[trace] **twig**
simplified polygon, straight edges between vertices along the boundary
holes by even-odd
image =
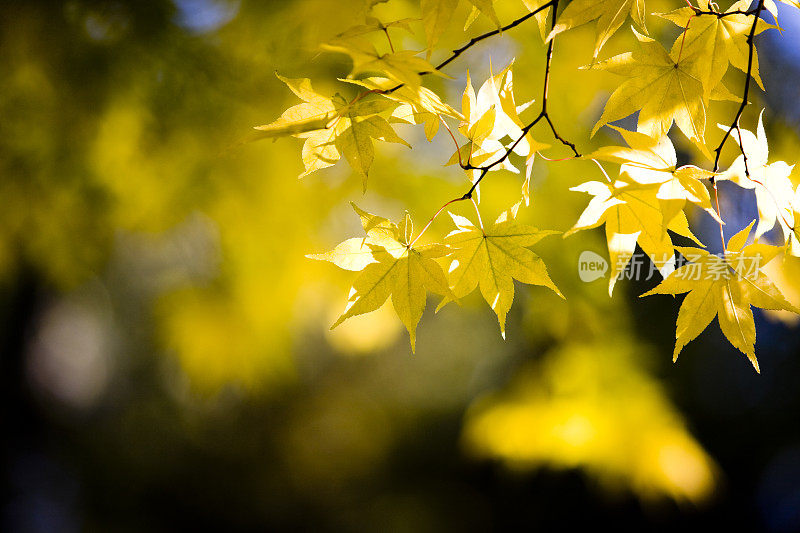
[[[752,71],[754,52],[755,48],[754,43],[754,38],[757,26],[760,19],[760,14],[764,7],[764,0],[760,0],[754,14],[754,20],[747,38],[748,50],[748,67],[746,73],[742,101],[731,124],[717,148],[714,151],[716,155],[714,163],[714,172],[716,173],[719,169],[719,161],[721,156],[721,152],[733,129],[738,128],[738,124],[744,110],[748,103],[749,88],[752,77]],[[744,147],[740,145],[741,152],[746,157],[744,151]],[[745,163],[745,171],[749,177],[749,171]]]
[[[716,175],[719,169],[719,162],[723,148],[728,139],[731,135],[734,128],[737,129],[739,136],[739,147],[742,154],[746,177],[750,179],[747,157],[743,143],[739,126],[739,122],[744,110],[748,104],[748,98],[752,73],[753,61],[755,50],[754,39],[761,12],[764,8],[764,0],[759,0],[756,8],[752,13],[748,12],[743,14],[755,16],[747,38],[748,50],[748,65],[746,73],[741,103],[730,126],[717,147],[714,151],[716,153],[713,171]],[[717,213],[721,218],[718,188],[716,179],[712,176],[711,180],[714,190]],[[726,244],[724,234],[723,225],[720,221],[719,226],[723,252],[726,248]],[[707,14],[703,12],[698,13],[696,10],[696,14]],[[733,11],[727,14],[734,14]]]
[[[557,131],[549,115],[547,108],[549,85],[552,60],[555,39],[551,39],[548,44],[543,85],[541,110],[538,116],[525,126],[523,127],[519,136],[506,150],[503,156],[489,164],[478,167],[473,166],[469,164],[463,167],[466,170],[479,170],[480,174],[474,182],[469,190],[463,195],[462,199],[470,199],[475,190],[490,170],[506,160],[533,127],[543,119],[546,121],[555,139],[562,143],[562,144],[571,148],[576,157],[581,157],[575,145],[562,137]],[[552,0],[553,10],[552,28],[556,23],[556,19],[559,0]]]
[[[447,202],[439,208],[435,214],[431,218],[416,237],[408,244],[408,248],[412,248],[415,243],[416,243],[432,224],[436,219],[450,204],[464,200],[464,198],[457,198]]]
[[[434,67],[436,70],[440,70],[456,59],[463,53],[476,44],[495,35],[513,28],[521,24],[549,7],[553,6],[557,8],[559,0],[552,0],[545,4],[523,16],[500,28],[487,32],[475,37],[459,48],[453,50],[451,55]],[[384,91],[385,95],[391,93],[406,85],[401,83],[393,87]],[[417,73],[421,76],[432,74],[431,70]]]

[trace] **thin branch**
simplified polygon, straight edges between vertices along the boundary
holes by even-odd
[[[459,162],[459,164],[463,169],[464,165],[461,155],[461,149],[451,129],[447,123],[441,115],[438,115],[439,119],[446,129],[454,143]]]
[[[580,157],[575,144],[563,138],[557,131],[549,115],[547,108],[549,86],[552,60],[555,39],[551,39],[548,44],[546,55],[545,70],[542,94],[542,101],[541,110],[538,116],[525,126],[523,127],[519,136],[506,150],[504,154],[498,159],[489,164],[483,166],[477,167],[470,165],[464,166],[465,170],[480,170],[480,174],[474,182],[469,190],[463,195],[462,199],[470,199],[475,190],[491,169],[505,161],[534,126],[544,119],[547,123],[555,139],[572,149],[576,157]],[[559,0],[554,0],[550,3],[553,5],[553,12],[552,27],[555,27]]]
[[[690,5],[696,16],[704,15],[708,15],[715,16],[720,19],[730,16],[735,15],[743,15],[748,16],[753,15],[758,13],[758,7],[750,10],[736,10],[724,12],[720,12],[711,10],[707,11],[704,11],[694,6]]]
[[[748,50],[748,65],[746,73],[741,103],[730,126],[717,147],[714,151],[716,153],[714,164],[713,172],[717,173],[719,169],[719,163],[722,151],[726,142],[731,135],[734,128],[737,130],[739,137],[739,146],[742,154],[746,177],[750,178],[747,157],[742,139],[739,124],[740,119],[748,103],[750,84],[752,77],[753,60],[755,51],[755,47],[754,38],[761,13],[764,8],[765,0],[759,0],[757,6],[754,11],[745,13],[755,15],[747,38]],[[711,181],[714,188],[715,199],[717,214],[721,217],[718,188],[716,179],[712,176]],[[719,226],[722,247],[723,251],[727,248],[724,233],[723,225],[720,221]],[[696,14],[706,14],[703,12],[698,13],[696,10]],[[731,12],[727,14],[735,14]]]
[[[383,27],[383,31],[385,34],[392,53],[395,53],[395,49],[392,41],[387,27]]]
[[[748,67],[746,73],[742,98],[742,101],[731,124],[720,143],[714,151],[716,155],[714,163],[714,173],[718,171],[722,149],[730,136],[734,128],[738,129],[739,121],[745,108],[748,104],[748,99],[750,84],[752,77],[753,60],[755,51],[754,38],[761,12],[764,8],[764,0],[759,0],[758,5],[755,9],[755,16],[747,38],[748,50]],[[749,169],[747,168],[746,155],[744,152],[744,147],[740,145],[740,148],[745,159],[745,172],[749,178]]]
[[[436,70],[440,70],[456,59],[463,53],[478,43],[493,36],[513,28],[521,24],[551,6],[558,7],[558,0],[552,0],[523,16],[502,27],[482,34],[471,39],[464,45],[452,51],[451,55],[434,67]],[[401,83],[393,87],[384,91],[385,95],[391,93],[406,85]],[[417,73],[421,76],[432,74],[431,70]]]
[[[464,52],[476,44],[488,38],[513,28],[517,26],[536,15],[540,12],[552,6],[557,9],[559,0],[552,0],[545,4],[525,15],[500,28],[490,31],[473,38],[463,46],[457,49],[453,50],[452,54],[446,59],[436,66],[436,69],[439,70],[460,56]],[[419,75],[429,74],[431,72],[424,72]]]

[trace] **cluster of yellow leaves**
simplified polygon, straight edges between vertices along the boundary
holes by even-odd
[[[793,167],[783,162],[768,163],[768,146],[761,119],[756,134],[740,128],[722,127],[743,152],[726,172],[709,171],[694,165],[678,165],[675,148],[668,134],[673,124],[706,156],[712,156],[706,144],[707,113],[711,100],[742,101],[722,84],[730,66],[745,73],[763,88],[755,46],[750,37],[775,27],[754,15],[765,9],[778,23],[775,1],[762,0],[755,9],[748,0],[735,0],[725,12],[708,0],[699,0],[658,16],[682,29],[669,49],[647,34],[645,0],[572,0],[558,13],[550,9],[560,3],[546,0],[522,0],[529,14],[503,27],[490,0],[468,0],[472,7],[464,30],[482,13],[501,31],[535,15],[545,44],[575,27],[595,22],[596,40],[589,69],[607,71],[625,79],[611,94],[591,135],[607,124],[621,134],[627,146],[603,146],[583,158],[620,165],[618,177],[604,181],[589,181],[571,189],[593,196],[568,235],[604,225],[611,264],[609,295],[639,245],[666,280],[655,292],[691,287],[679,317],[676,353],[709,324],[708,309],[715,309],[726,336],[755,363],[754,346],[755,332],[748,304],[794,310],[762,276],[748,285],[731,266],[723,280],[700,286],[677,281],[687,267],[676,268],[676,252],[699,251],[698,264],[722,268],[731,254],[757,251],[772,259],[757,239],[779,223],[789,252],[800,257],[800,186],[795,193],[789,176]],[[462,199],[480,199],[478,183],[491,171],[504,170],[519,174],[518,159],[526,165],[521,200],[489,227],[452,214],[456,229],[439,244],[417,246],[408,214],[400,225],[357,209],[367,236],[345,241],[328,253],[309,257],[330,261],[345,269],[359,271],[346,308],[334,327],[347,318],[379,309],[389,297],[415,344],[415,330],[425,308],[428,291],[443,297],[441,305],[461,298],[478,288],[497,316],[504,337],[506,317],[514,297],[514,280],[548,287],[561,296],[540,259],[528,247],[550,233],[515,222],[518,207],[530,204],[530,183],[535,153],[550,146],[534,140],[530,130],[540,120],[547,121],[559,141],[543,101],[540,114],[527,124],[519,117],[533,102],[517,105],[514,94],[512,65],[489,77],[476,92],[468,72],[459,112],[421,83],[426,74],[445,76],[428,61],[459,7],[459,0],[420,0],[420,18],[383,22],[372,15],[321,47],[325,50],[350,56],[353,69],[343,81],[363,91],[349,100],[337,94],[329,98],[314,92],[308,79],[281,79],[304,102],[289,109],[275,122],[256,128],[258,137],[292,136],[305,139],[303,149],[304,175],[335,164],[342,156],[362,178],[365,189],[374,154],[373,139],[406,144],[391,127],[398,123],[423,125],[426,138],[431,141],[444,123],[456,147],[447,164],[460,164],[473,187]],[[738,234],[728,245],[728,256],[719,258],[701,250],[676,247],[671,232],[705,247],[690,230],[685,209],[694,204],[723,226],[724,222],[712,204],[709,184],[726,179],[755,192],[759,213],[754,244],[742,250],[747,234]],[[597,59],[602,48],[630,17],[636,49],[604,60]],[[414,32],[413,22],[420,21],[426,50],[396,50],[389,32]],[[637,131],[628,131],[609,124],[638,112]],[[477,41],[498,32],[493,31],[456,50],[444,66]],[[772,297],[771,304],[752,290],[753,283]],[[798,0],[780,0],[799,9]],[[551,14],[554,18],[549,34],[545,27]],[[452,130],[446,120],[459,121]]]
[[[331,328],[336,327],[348,318],[377,310],[391,297],[394,309],[409,332],[412,349],[415,350],[416,328],[426,306],[428,291],[444,297],[439,307],[464,297],[479,287],[482,295],[498,316],[502,334],[505,338],[505,319],[514,298],[514,279],[528,284],[546,286],[564,298],[549,276],[543,261],[528,248],[547,236],[558,232],[542,230],[515,221],[515,210],[505,211],[489,229],[474,225],[466,218],[451,214],[457,228],[445,238],[443,244],[416,245],[417,238],[413,238],[413,223],[407,213],[400,225],[364,211],[352,204],[361,219],[366,236],[346,240],[327,253],[308,255],[313,259],[329,261],[344,269],[361,272],[353,284],[345,310]]]
[[[747,41],[755,16],[738,13],[749,9],[750,2],[746,0],[735,2],[726,13],[711,14],[712,6],[708,0],[698,0],[698,7],[684,7],[660,16],[684,28],[669,52],[658,42],[633,30],[640,48],[594,64],[588,68],[604,70],[628,78],[610,97],[602,115],[594,129],[593,134],[603,125],[639,111],[638,130],[656,137],[665,136],[673,123],[705,153],[706,110],[710,99],[736,99],[722,84],[722,79],[730,65],[747,73],[750,48]],[[763,87],[758,71],[757,55],[755,51],[750,75]],[[773,26],[759,19],[756,23],[755,35]]]
[[[290,79],[278,76],[304,102],[287,109],[279,119],[269,124],[256,127],[257,136],[263,138],[290,136],[306,139],[301,153],[306,170],[299,177],[334,164],[344,155],[351,167],[361,175],[365,189],[369,169],[374,159],[373,139],[409,145],[396,134],[384,115],[398,105],[393,101],[382,97],[349,101],[337,94],[330,98],[321,95],[314,91],[308,79]]]
[[[798,253],[795,219],[800,223],[800,187],[794,193],[789,177],[792,167],[783,162],[768,163],[768,148],[763,124],[760,120],[757,135],[743,129],[733,135],[747,156],[741,155],[726,172],[718,174],[690,165],[676,167],[676,153],[668,136],[657,140],[638,132],[630,132],[616,127],[630,147],[604,146],[586,157],[620,164],[620,177],[612,183],[588,182],[572,189],[592,194],[593,198],[573,228],[568,234],[605,224],[611,267],[609,295],[638,244],[665,278],[660,286],[644,295],[691,293],[685,299],[678,317],[674,357],[717,316],[722,330],[732,345],[747,355],[755,368],[759,370],[754,350],[755,327],[750,305],[766,309],[800,312],[786,300],[760,269],[782,251],[782,247],[760,244],[757,239],[779,222],[792,253]],[[729,240],[723,256],[716,256],[702,249],[674,246],[668,230],[691,239],[703,246],[690,231],[684,211],[687,201],[703,209],[721,224],[722,220],[713,208],[704,181],[710,178],[732,181],[742,187],[755,190],[759,211],[759,223],[755,233],[756,243],[743,247],[755,222]],[[675,269],[675,249],[696,262]]]
[[[518,115],[531,105],[533,101],[517,106],[513,92],[513,80],[512,63],[496,75],[492,74],[481,86],[476,95],[468,72],[467,83],[462,98],[462,112],[463,117],[458,130],[467,140],[451,158],[448,164],[460,162],[474,166],[491,167],[491,171],[506,170],[516,173],[520,171],[505,157],[508,150],[525,158],[526,173],[522,188],[522,194],[525,205],[529,205],[529,185],[535,153],[550,146],[536,141],[530,132],[523,134],[524,124]],[[480,176],[481,170],[474,169],[469,171],[472,183]]]
[[[609,290],[611,294],[618,278],[624,271],[638,244],[665,277],[674,270],[674,246],[667,229],[699,242],[691,232],[683,209],[687,201],[702,207],[714,217],[719,219],[711,204],[708,191],[700,180],[710,177],[713,173],[688,165],[677,168],[675,148],[667,136],[655,139],[644,134],[616,128],[622,135],[630,147],[614,146],[604,147],[586,157],[620,163],[620,177],[613,182],[588,182],[573,188],[574,191],[590,193],[593,197],[575,225],[566,235],[605,224],[611,267]]]
[[[721,328],[732,344],[748,356],[758,371],[754,350],[755,328],[749,304],[768,309],[798,310],[787,303],[762,273],[752,280],[743,279],[732,266],[720,280],[691,283],[680,281],[689,267],[674,270],[675,249],[668,230],[700,242],[690,232],[684,210],[687,203],[695,204],[723,224],[712,204],[706,183],[728,179],[745,188],[754,189],[760,217],[755,235],[756,243],[742,250],[748,232],[738,234],[729,243],[726,257],[720,258],[699,249],[676,248],[685,255],[694,249],[701,259],[697,263],[718,269],[727,265],[733,252],[745,255],[757,252],[765,263],[783,249],[767,253],[756,240],[779,223],[791,254],[799,255],[797,223],[800,219],[800,187],[795,193],[789,176],[793,167],[783,162],[768,163],[768,146],[761,119],[756,136],[745,129],[720,126],[741,147],[742,154],[727,171],[718,174],[690,165],[677,167],[675,150],[667,135],[673,123],[707,156],[711,155],[705,142],[707,108],[711,99],[740,101],[721,82],[730,65],[748,74],[764,89],[759,73],[757,52],[749,37],[775,27],[754,16],[749,0],[736,1],[724,12],[707,0],[698,0],[696,7],[690,5],[659,16],[683,28],[669,52],[657,41],[633,29],[639,48],[593,64],[589,68],[608,71],[627,78],[610,97],[592,135],[602,126],[638,112],[637,132],[618,129],[630,147],[606,146],[585,157],[620,164],[620,177],[607,183],[589,182],[572,189],[594,195],[570,233],[605,224],[611,266],[610,293],[638,244],[666,279],[654,292],[690,292],[679,314],[675,355],[707,326],[718,311]],[[595,58],[611,32],[620,26],[600,14]],[[568,11],[574,12],[574,19],[565,19],[564,30],[594,19],[578,18],[579,8],[587,2],[576,0],[561,14],[557,30]],[[614,4],[619,19],[635,4],[617,1],[603,4]],[[771,0],[763,5],[777,20],[777,9]],[[785,3],[800,8],[794,0]]]

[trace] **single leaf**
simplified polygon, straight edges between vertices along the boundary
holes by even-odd
[[[749,48],[747,41],[755,16],[735,13],[737,11],[748,11],[750,4],[750,0],[741,0],[731,5],[724,16],[706,15],[696,15],[692,8],[684,7],[660,16],[683,28],[688,27],[676,40],[671,51],[673,57],[683,56],[689,58],[697,56],[700,60],[692,62],[693,74],[703,85],[706,100],[721,81],[730,64],[744,72],[748,72],[749,62]],[[753,52],[751,75],[763,90],[764,87],[758,70],[758,56],[755,48]],[[773,26],[759,19],[756,28],[756,35]],[[698,8],[703,11],[711,11],[710,0],[698,0]]]
[[[446,116],[460,120],[464,118],[460,113],[444,102],[432,91],[424,86],[412,87],[404,84],[395,90],[388,91],[397,87],[397,83],[389,78],[372,77],[359,80],[341,80],[347,82],[362,86],[373,91],[387,91],[383,96],[402,104],[392,112],[391,119],[408,123],[424,124],[426,136],[430,141],[439,129],[440,117]]]
[[[676,343],[673,355],[675,361],[684,346],[699,335],[716,316],[723,333],[732,345],[746,355],[756,370],[760,372],[754,349],[756,333],[751,306],[767,309],[781,309],[800,313],[799,309],[788,302],[760,269],[772,259],[779,249],[773,246],[754,244],[743,246],[752,227],[752,223],[747,228],[730,239],[724,256],[713,255],[703,250],[694,248],[679,248],[682,254],[693,261],[680,267],[652,290],[640,295],[667,294],[676,295],[688,292],[679,311],[676,330]]]
[[[351,57],[353,65],[350,77],[367,72],[378,72],[384,74],[399,83],[406,84],[416,88],[420,86],[421,82],[420,74],[424,72],[446,77],[425,59],[417,56],[417,51],[405,50],[383,54],[378,53],[373,44],[360,36],[343,39],[336,39],[322,46],[323,50],[347,54]]]
[[[512,213],[506,212],[493,224],[485,230],[472,224],[468,219],[451,214],[457,228],[445,237],[445,242],[454,252],[449,256],[450,264],[448,276],[454,299],[464,297],[478,287],[486,301],[497,315],[502,335],[505,339],[505,320],[514,298],[514,279],[529,284],[545,286],[564,298],[550,278],[544,262],[528,248],[543,238],[558,232],[537,229],[514,221]],[[446,299],[440,306],[450,301]]]
[[[587,182],[570,190],[592,194],[593,198],[571,230],[564,235],[566,237],[578,231],[589,229],[605,224],[605,229],[610,261],[609,295],[611,295],[618,279],[623,273],[635,251],[637,242],[665,278],[674,270],[674,247],[667,229],[688,237],[696,239],[689,231],[682,210],[674,214],[672,219],[665,219],[662,205],[658,198],[660,184],[646,185],[635,185],[619,180],[613,184],[597,182]]]
[[[633,52],[627,52],[595,64],[591,68],[605,70],[628,78],[611,95],[599,120],[592,131],[593,136],[602,125],[628,116],[639,110],[638,131],[659,139],[666,135],[674,121],[682,132],[707,154],[704,142],[706,115],[702,84],[694,75],[694,62],[704,60],[700,58],[681,58],[668,54],[660,43],[633,30],[639,42],[639,48]]]
[[[671,139],[667,136],[657,139],[638,132],[631,132],[617,127],[611,126],[621,134],[629,146],[605,146],[586,156],[587,159],[597,159],[620,164],[620,174],[623,181],[643,185],[660,185],[656,196],[661,203],[664,219],[669,222],[683,209],[687,201],[695,204],[703,209],[719,222],[723,222],[712,206],[710,196],[706,186],[699,180],[706,180],[716,175],[712,172],[688,164],[678,168],[676,153]]]
[[[645,20],[646,13],[644,4],[644,0],[572,0],[566,7],[559,17],[556,24],[548,37],[548,40],[563,32],[595,20],[597,20],[596,29],[597,34],[593,58],[597,57],[601,49],[608,40],[622,25],[630,14],[633,20],[642,30],[646,31]]]
[[[789,177],[794,167],[781,161],[768,163],[769,154],[768,143],[763,123],[763,110],[759,118],[756,134],[742,128],[734,129],[730,135],[747,156],[747,168],[743,154],[736,159],[729,169],[720,175],[718,179],[732,181],[741,187],[755,190],[759,216],[755,237],[758,238],[774,227],[776,223],[780,224],[786,243],[790,242],[795,229],[793,209],[794,187]],[[723,131],[728,131],[728,126],[718,125]]]
[[[476,95],[468,74],[466,87],[462,97],[462,114],[465,118],[458,130],[471,142],[467,156],[473,166],[483,165],[487,166],[502,158],[509,149],[513,148],[513,153],[525,158],[526,166],[526,175],[523,187],[523,201],[529,204],[529,190],[530,176],[535,153],[550,146],[536,141],[529,132],[523,136],[524,124],[518,114],[531,103],[517,106],[514,95],[512,63],[497,74],[493,73],[481,86]],[[518,174],[518,170],[507,157],[503,162],[492,167],[492,171],[505,169]],[[480,176],[481,170],[470,170],[470,178],[473,183]],[[477,159],[483,162],[476,163]]]
[[[362,239],[348,239],[328,253],[306,256],[313,259],[329,261],[345,269],[362,271],[353,283],[345,310],[330,329],[336,327],[348,318],[377,310],[391,296],[394,309],[409,332],[412,351],[415,350],[416,328],[425,308],[428,291],[447,297],[452,296],[442,267],[435,259],[446,255],[450,251],[444,246],[438,244],[416,247],[410,245],[412,228],[410,216],[406,215],[400,227],[386,219],[362,210],[353,204],[354,208],[360,217],[367,236]]]

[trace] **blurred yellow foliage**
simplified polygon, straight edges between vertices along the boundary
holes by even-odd
[[[690,434],[661,386],[635,362],[644,348],[621,340],[598,343],[566,345],[547,354],[543,362],[520,373],[506,390],[478,401],[468,413],[464,437],[466,446],[475,455],[500,459],[511,468],[522,470],[545,467],[561,469],[581,468],[609,488],[627,488],[646,500],[661,496],[701,503],[709,498],[716,484],[716,468],[713,461]]]

